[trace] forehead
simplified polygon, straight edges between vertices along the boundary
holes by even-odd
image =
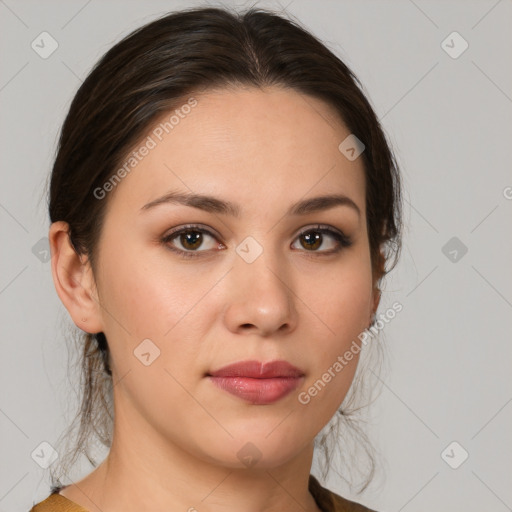
[[[139,154],[135,161],[131,151],[123,163],[130,161],[131,165],[125,166],[129,171],[115,190],[115,196],[121,196],[123,205],[127,208],[139,207],[170,189],[210,194],[235,200],[247,208],[255,201],[271,204],[274,200],[283,203],[289,196],[291,202],[306,195],[339,192],[350,195],[364,211],[364,172],[361,158],[351,162],[339,151],[338,146],[350,133],[335,111],[322,101],[288,88],[233,88],[208,91],[185,99],[173,109],[160,117],[134,149]]]

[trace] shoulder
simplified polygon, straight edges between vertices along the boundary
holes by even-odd
[[[31,508],[29,512],[88,512],[88,511],[65,497],[59,494],[56,491],[51,494],[44,500],[36,504]]]
[[[319,507],[325,512],[378,512],[368,508],[361,504],[342,497],[326,488],[322,487],[316,478],[312,475],[310,475],[309,484],[309,489],[316,501]]]

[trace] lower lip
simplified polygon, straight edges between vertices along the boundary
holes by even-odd
[[[300,385],[304,377],[287,377],[265,378],[231,377],[216,377],[210,376],[211,381],[220,388],[236,396],[253,404],[257,404],[262,405],[276,402],[290,393]]]

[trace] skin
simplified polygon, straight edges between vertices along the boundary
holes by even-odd
[[[115,423],[112,447],[105,461],[85,478],[67,487],[60,493],[92,512],[157,510],[242,511],[320,511],[308,489],[315,437],[340,407],[354,377],[358,355],[306,405],[299,402],[297,395],[311,387],[368,325],[380,301],[372,275],[366,223],[364,170],[361,158],[349,162],[337,148],[350,132],[326,103],[291,90],[274,87],[263,90],[248,88],[214,90],[195,96],[199,104],[107,195],[108,209],[99,244],[97,271],[94,275],[85,256],[78,257],[70,245],[65,222],[55,222],[50,229],[53,277],[58,295],[77,326],[87,332],[105,332],[109,343],[114,384]],[[266,361],[284,358],[306,374],[300,387],[279,401],[266,405],[251,404],[214,386],[204,374],[231,363],[251,359]],[[239,204],[240,218],[170,202],[142,212],[140,208],[171,190],[208,194]],[[197,223],[217,236],[204,235],[199,257],[184,259],[167,247],[193,251],[177,237],[166,245],[160,240],[174,228]],[[299,200],[335,193],[349,196],[361,212],[344,205],[303,215],[286,215],[288,208]],[[311,249],[298,234],[305,228],[313,228],[319,223],[343,231],[354,243],[333,254],[339,243],[327,233],[319,246]],[[160,355],[147,367],[133,354],[138,345],[148,337],[160,349]],[[258,241],[264,252],[250,264],[235,251],[248,235]],[[261,458],[249,468],[236,455],[248,441],[256,446]]]

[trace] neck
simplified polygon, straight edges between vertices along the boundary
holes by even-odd
[[[190,512],[224,512],[230,510],[240,510],[246,512],[286,512],[290,511],[319,512],[320,510],[308,489],[309,477],[313,455],[313,441],[307,445],[292,458],[277,465],[261,465],[257,463],[250,467],[235,465],[224,465],[200,458],[182,447],[172,443],[146,424],[142,417],[122,417],[121,411],[116,411],[113,440],[109,455],[97,469],[82,481],[76,484],[76,494],[69,490],[61,494],[77,502],[90,512],[139,512],[143,510],[179,510]]]

